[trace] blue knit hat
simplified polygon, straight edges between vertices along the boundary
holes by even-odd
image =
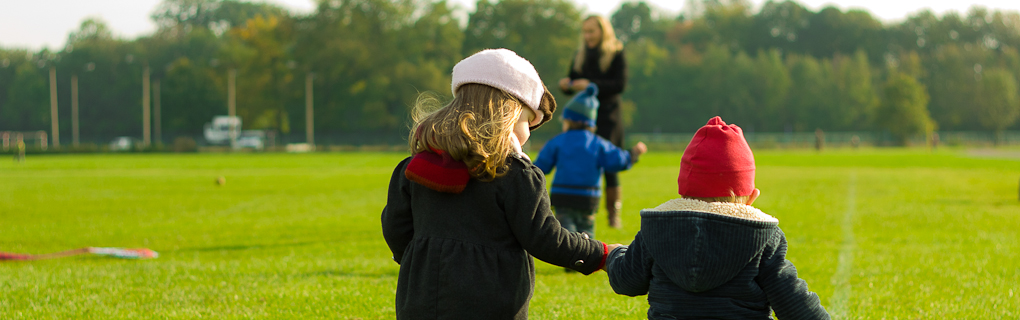
[[[597,111],[600,105],[597,98],[598,88],[594,83],[590,83],[584,90],[573,97],[566,106],[563,115],[564,119],[570,120],[587,124],[590,127],[595,127],[596,123]]]

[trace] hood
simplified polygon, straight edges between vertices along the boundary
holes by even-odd
[[[778,220],[756,208],[744,204],[702,201],[689,199],[673,199],[653,209],[641,210],[641,228],[647,250],[673,283],[687,291],[700,292],[711,290],[731,280],[754,258],[762,252],[766,243],[778,230]]]

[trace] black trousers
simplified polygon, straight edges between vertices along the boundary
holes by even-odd
[[[608,140],[620,148],[624,148],[624,133],[621,114],[619,106],[619,101],[616,99],[605,99],[606,101],[600,101],[600,106],[598,115],[596,121],[596,134],[599,136]],[[610,172],[606,171],[604,174],[606,188],[617,187],[620,185],[617,172]]]

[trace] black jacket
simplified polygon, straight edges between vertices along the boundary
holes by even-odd
[[[597,271],[605,252],[603,243],[562,228],[551,212],[543,172],[527,160],[511,156],[508,175],[487,182],[471,179],[462,193],[442,193],[406,179],[404,172],[410,158],[404,160],[396,167],[390,182],[386,206],[382,213],[382,230],[386,241],[400,267],[396,295],[396,313],[398,319],[526,319],[535,277],[534,257],[554,265],[568,267],[587,274]]]
[[[769,319],[772,311],[781,319],[830,319],[816,294],[808,290],[807,283],[798,277],[795,267],[786,258],[787,242],[775,218],[747,205],[682,199],[674,199],[654,209],[642,210],[641,230],[629,247],[615,248],[607,260],[606,270],[609,274],[610,283],[616,293],[632,296],[648,294],[649,307],[648,319]]]
[[[597,114],[596,125],[597,135],[609,140],[615,145],[622,147],[624,133],[620,107],[621,95],[627,85],[628,71],[623,50],[616,52],[607,70],[603,72],[599,66],[598,60],[599,50],[595,49],[586,49],[586,57],[580,72],[573,69],[574,61],[571,62],[568,77],[572,80],[583,78],[587,79],[598,86],[599,90],[597,97],[600,104]],[[573,94],[573,90],[567,89],[564,93]]]

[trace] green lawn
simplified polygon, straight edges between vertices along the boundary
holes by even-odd
[[[380,235],[379,216],[392,167],[406,155],[394,153],[330,153],[326,154],[55,155],[29,157],[22,165],[0,157],[0,251],[28,253],[52,252],[87,246],[148,247],[161,253],[159,259],[138,261],[86,256],[27,262],[0,262],[0,319],[134,318],[288,318],[393,319],[393,298],[398,269]],[[1020,159],[972,157],[962,150],[893,150],[757,151],[757,184],[763,193],[755,205],[777,217],[790,242],[789,257],[829,311],[841,318],[881,319],[974,318],[1020,318],[1020,203],[1018,199]],[[533,319],[642,319],[647,307],[646,299],[614,295],[601,272],[588,277],[563,272],[561,268],[538,262],[538,277],[530,314]],[[596,230],[602,241],[628,243],[639,228],[638,209],[655,206],[674,197],[680,153],[651,153],[622,177],[625,193],[625,229],[607,229],[601,213]],[[224,187],[213,183],[219,175],[227,178]]]

